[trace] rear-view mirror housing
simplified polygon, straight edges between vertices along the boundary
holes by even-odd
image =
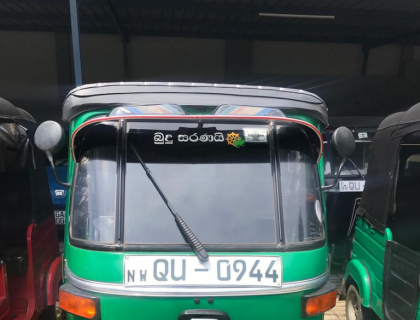
[[[59,152],[63,148],[65,141],[65,134],[64,130],[58,122],[52,121],[46,121],[40,124],[35,133],[34,141],[35,139],[35,144],[39,149],[45,153],[49,153],[53,155]]]
[[[355,144],[355,140],[353,134],[349,128],[345,127],[338,127],[333,133],[331,140],[331,147],[334,153],[341,157],[346,159],[350,157],[354,153],[356,145]]]
[[[38,127],[35,133],[34,140],[35,144],[39,149],[45,153],[50,164],[56,180],[60,184],[66,187],[70,187],[70,184],[66,182],[62,182],[59,178],[56,170],[54,162],[53,155],[58,153],[63,147],[65,142],[65,134],[64,130],[60,124],[54,121],[45,121]]]

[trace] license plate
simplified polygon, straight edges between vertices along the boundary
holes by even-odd
[[[55,217],[55,221],[56,225],[64,225],[65,223],[65,211],[57,210],[55,210],[54,213]]]
[[[277,287],[282,285],[282,269],[281,258],[277,256],[210,256],[209,261],[202,263],[194,256],[166,255],[162,256],[150,255],[126,255],[124,261],[124,283],[126,287],[135,286],[166,286],[170,285],[181,286],[262,286]]]
[[[363,192],[365,184],[365,181],[363,180],[357,180],[355,181],[340,181],[339,186],[339,191],[342,192]]]

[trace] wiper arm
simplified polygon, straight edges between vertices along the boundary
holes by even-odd
[[[196,237],[182,218],[174,209],[169,201],[153,177],[151,172],[144,162],[134,146],[130,142],[130,145],[150,180],[167,206],[174,218],[180,232],[184,239],[191,247],[200,261],[204,262],[208,261],[209,257],[201,242]]]

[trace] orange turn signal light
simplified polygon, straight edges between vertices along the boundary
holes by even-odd
[[[331,309],[336,305],[337,294],[337,290],[336,289],[334,290],[329,292],[325,294],[309,298],[306,302],[304,309],[307,317],[308,316],[313,316],[322,313]]]
[[[85,297],[81,297],[62,290],[61,288],[59,291],[59,307],[65,311],[75,315],[89,319],[93,319],[97,313],[95,301],[91,299]]]

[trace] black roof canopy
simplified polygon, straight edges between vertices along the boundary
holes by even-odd
[[[24,121],[32,122],[35,123],[35,119],[26,111],[22,109],[16,107],[11,103],[5,99],[1,98],[0,99],[0,120],[7,121],[13,120],[18,122],[23,120]]]
[[[45,155],[35,147],[34,140],[34,135],[37,128],[37,124],[32,116],[24,110],[16,107],[7,100],[0,98],[0,215],[0,233],[7,234],[12,238],[16,237],[16,234],[22,233],[23,241],[25,238],[27,225],[25,223],[42,221],[47,216],[53,214],[53,210],[51,197],[48,182],[45,163]],[[8,225],[11,221],[1,217],[6,215],[12,217],[16,223],[16,230]],[[18,201],[24,204],[21,206],[17,206]]]
[[[388,217],[394,215],[396,210],[396,185],[398,176],[399,154],[401,143],[404,137],[414,132],[420,131],[420,102],[404,112],[395,113],[385,118],[379,126],[371,145],[371,156],[369,162],[364,192],[363,193],[361,203],[357,211],[358,214],[364,216],[369,223],[384,233]]]
[[[274,87],[239,85],[192,83],[128,82],[130,83],[111,83],[84,85],[73,90],[68,94],[63,107],[63,121],[69,121],[82,112],[99,109],[110,106],[156,104],[168,103],[183,106],[212,106],[216,107],[224,104],[250,106],[279,108],[283,111],[290,111],[310,115],[319,120],[324,127],[328,125],[327,109],[323,100],[316,95],[302,90],[287,89]]]

